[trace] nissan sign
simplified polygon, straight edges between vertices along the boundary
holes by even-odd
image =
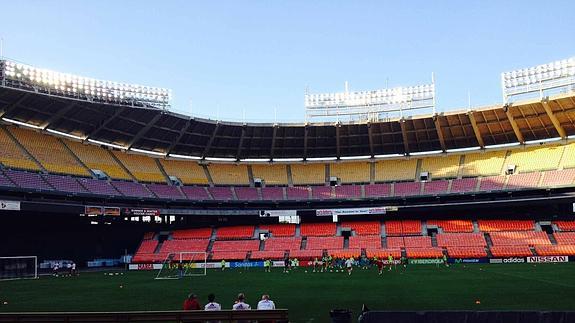
[[[568,262],[568,256],[534,256],[532,257],[527,257],[527,262],[530,263],[561,263]]]

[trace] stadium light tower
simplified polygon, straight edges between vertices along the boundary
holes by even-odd
[[[541,98],[553,92],[569,92],[575,90],[575,57],[532,67],[501,73],[501,84],[504,102],[508,103],[516,97],[526,97],[538,95]]]
[[[20,89],[58,96],[73,98],[87,101],[166,109],[170,107],[171,93],[169,89],[99,80],[37,68],[27,65],[8,60],[0,60],[0,80],[2,86]]]
[[[390,88],[366,91],[350,91],[347,81],[345,84],[345,92],[312,94],[306,89],[305,98],[306,120],[319,119],[335,119],[339,121],[341,117],[348,117],[354,120],[364,120],[375,121],[395,117],[401,117],[414,111],[426,109],[435,114],[435,82],[432,74],[432,82],[429,84],[407,87],[402,87]]]

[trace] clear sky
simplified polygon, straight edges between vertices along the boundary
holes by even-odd
[[[575,25],[573,21],[575,1],[334,1],[238,1],[106,1],[0,0],[0,36],[3,40],[5,56],[36,66],[95,78],[171,88],[174,94],[173,105],[175,110],[200,115],[232,119],[259,120],[273,120],[276,108],[278,120],[304,120],[303,94],[307,85],[312,92],[341,91],[346,80],[354,91],[384,88],[387,80],[390,87],[415,85],[429,82],[433,71],[436,76],[438,109],[442,111],[468,107],[468,90],[474,107],[502,101],[499,80],[501,72],[575,56]]]

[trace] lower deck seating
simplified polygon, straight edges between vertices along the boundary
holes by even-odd
[[[9,178],[0,170],[0,186],[9,187],[13,187],[15,186]]]
[[[558,244],[563,245],[575,245],[575,232],[557,232],[553,234]]]
[[[177,240],[168,240],[164,241],[161,248],[160,253],[166,255],[166,257],[169,253],[192,252],[205,252],[207,249],[209,243],[209,239],[179,239]]]
[[[212,247],[212,251],[255,251],[259,250],[260,240],[228,240],[226,241],[215,241]]]
[[[525,245],[509,246],[503,245],[505,246],[493,246],[490,248],[491,252],[494,257],[524,257],[533,256],[529,246]]]
[[[310,197],[310,188],[308,187],[299,186],[296,186],[292,187],[287,187],[286,190],[287,199],[290,200],[308,200]]]
[[[41,190],[52,191],[53,189],[42,177],[41,175],[37,173],[16,171],[8,169],[9,170],[5,170],[5,173],[8,178],[18,186],[22,188],[29,189]]]
[[[208,189],[210,193],[214,200],[223,200],[221,201],[233,200],[233,196],[232,194],[231,187],[210,187]]]
[[[210,200],[211,198],[210,196],[204,187],[186,186],[182,186],[184,187],[181,187],[182,192],[186,195],[187,199],[194,200]]]
[[[274,200],[272,201],[279,200],[284,200],[284,189],[281,187],[265,187],[261,189],[262,197],[263,200]]]
[[[430,247],[432,248],[406,248],[406,253],[408,258],[439,258],[443,257],[443,250],[440,248],[436,248]]]
[[[340,199],[357,198],[361,198],[361,186],[357,185],[342,185],[340,186],[336,186],[335,189],[335,198]]]
[[[121,195],[108,181],[98,180],[86,178],[77,179],[81,184],[91,193],[100,195],[119,196]]]
[[[351,228],[358,235],[380,235],[381,231],[381,223],[378,221],[356,221],[352,222],[342,222],[339,227],[346,228]]]
[[[143,184],[134,182],[112,181],[111,183],[115,188],[118,191],[123,195],[129,197],[153,197],[153,194],[149,191],[146,188]]]
[[[431,248],[432,246],[431,237],[427,236],[405,236],[407,237],[403,237],[405,246],[407,248]]]
[[[280,260],[284,258],[285,251],[281,250],[270,250],[268,251],[252,251],[250,257],[250,259],[257,260],[264,260],[268,259],[275,260]]]
[[[427,220],[427,226],[436,226],[440,228],[445,232],[453,233],[460,232],[473,232],[474,228],[473,229],[473,224],[471,220]]]
[[[290,258],[297,258],[300,260],[311,260],[315,258],[321,258],[323,255],[323,251],[319,249],[315,250],[290,250],[289,255]]]
[[[443,234],[438,234],[436,237],[437,241],[437,245],[441,247],[485,247],[487,244],[484,237],[483,233],[447,233]]]
[[[414,235],[421,235],[422,233],[421,221],[417,220],[391,220],[391,221],[385,221],[386,235],[389,236]]]
[[[453,246],[455,247],[447,247],[447,250],[449,257],[456,258],[481,258],[486,257],[488,256],[486,251],[484,247],[459,247]]]
[[[485,177],[481,178],[480,184],[479,191],[498,191],[503,190],[505,184],[506,178],[506,176],[488,176],[490,177]]]
[[[149,190],[153,192],[156,196],[160,198],[171,199],[183,199],[184,197],[181,193],[176,186],[163,185],[159,184],[148,184],[147,186]]]
[[[249,239],[253,237],[255,226],[234,226],[232,227],[224,227],[218,228],[216,237],[220,240],[225,239]]]
[[[151,262],[156,261],[156,258],[160,258],[153,254],[158,244],[158,240],[143,240],[140,245],[134,256],[133,261],[136,262]]]
[[[557,226],[559,230],[564,231],[575,231],[575,221],[553,221],[553,223]]]
[[[434,181],[426,182],[424,185],[424,189],[423,194],[426,195],[431,194],[429,195],[444,194],[448,191],[449,181],[445,180],[440,180],[438,181]]]
[[[477,178],[464,178],[460,179],[456,179],[452,180],[451,191],[449,192],[454,193],[461,193],[472,192],[476,190],[477,185],[478,181]]]
[[[531,246],[540,245],[550,245],[551,243],[546,233],[545,232],[523,231],[517,232],[494,232],[490,233],[491,241],[492,239],[493,244],[498,246],[503,245],[527,245]]]
[[[486,232],[507,231],[530,231],[534,230],[534,220],[478,220],[479,227],[480,231]]]
[[[575,256],[575,245],[544,245],[540,246],[535,246],[536,253],[540,256]]]
[[[259,197],[258,192],[256,188],[248,187],[235,187],[234,189],[238,200],[259,200]]]
[[[353,257],[357,259],[361,256],[362,252],[361,249],[334,249],[332,250],[328,250],[327,253],[333,257],[342,258],[348,258]]]
[[[47,183],[58,191],[72,193],[88,193],[86,189],[73,177],[59,175],[45,174],[43,176]]]
[[[307,237],[307,243],[306,248],[307,250],[320,249],[339,249],[343,248],[343,241],[344,243],[343,237],[312,237]]]
[[[212,229],[210,228],[199,228],[197,229],[193,229],[177,230],[172,233],[172,238],[175,239],[206,239],[210,238],[212,233]]]
[[[302,223],[300,226],[300,234],[303,236],[331,236],[335,235],[336,231],[336,223],[330,222],[328,223]]]
[[[387,259],[387,257],[391,254],[394,259],[399,259],[401,256],[401,249],[397,248],[392,248],[394,249],[387,248],[389,249],[366,249],[366,255],[368,258],[372,258],[376,257],[379,259],[384,258],[382,259]]]
[[[358,249],[362,248],[369,249],[377,249],[382,247],[381,237],[378,235],[374,235],[370,236],[353,236],[349,237],[349,248],[352,249]]]
[[[246,259],[247,255],[247,251],[213,251],[211,256],[211,260],[216,261],[226,260],[227,261],[233,261],[235,260],[240,261]]]
[[[366,198],[373,197],[387,197],[391,195],[391,184],[374,184],[370,185],[366,185],[364,186],[365,192],[365,196]]]
[[[296,226],[295,224],[263,224],[259,226],[260,232],[263,230],[265,231],[267,230],[274,237],[290,237],[295,236]]]
[[[269,251],[276,250],[283,250],[281,251],[290,250],[299,250],[301,245],[301,237],[291,237],[275,238],[271,238],[266,240],[265,243],[265,250]]]
[[[421,182],[398,182],[400,183],[395,183],[394,188],[394,196],[408,196],[419,195],[421,190]]]
[[[543,173],[543,178],[541,186],[546,187],[564,186],[568,185],[572,185],[575,181],[575,169],[563,169],[565,170],[548,171]]]
[[[311,187],[312,191],[312,198],[317,199],[328,199],[332,198],[332,188],[329,186],[313,186]]]

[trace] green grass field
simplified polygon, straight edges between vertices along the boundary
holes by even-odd
[[[362,304],[366,303],[371,309],[394,310],[453,310],[457,309],[476,310],[575,310],[575,264],[549,264],[453,265],[448,268],[431,265],[415,265],[379,276],[375,269],[367,270],[356,269],[351,277],[343,273],[305,273],[303,267],[284,275],[279,268],[271,273],[264,273],[262,268],[248,270],[232,269],[222,272],[213,269],[204,277],[190,277],[180,280],[154,280],[155,272],[126,272],[122,275],[110,276],[99,273],[88,273],[72,278],[42,277],[38,280],[0,281],[0,312],[39,311],[118,311],[141,310],[178,310],[187,294],[191,291],[198,294],[203,305],[208,293],[214,292],[224,309],[230,309],[238,292],[244,292],[254,308],[262,293],[269,293],[279,308],[288,308],[291,322],[329,322],[329,310],[335,308],[348,308],[353,310],[356,318]]]

